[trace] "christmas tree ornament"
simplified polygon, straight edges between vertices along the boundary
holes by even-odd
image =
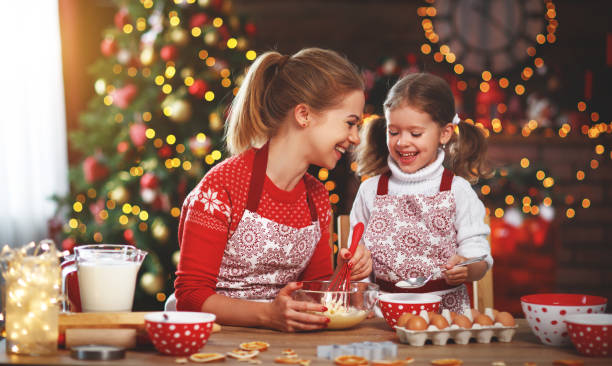
[[[247,22],[244,27],[245,32],[250,36],[254,36],[256,34],[257,30],[257,29],[254,23],[250,22]]]
[[[96,80],[94,84],[94,89],[95,91],[98,95],[102,95],[106,94],[106,81],[102,78],[100,78]]]
[[[205,8],[211,5],[211,0],[198,0],[198,5],[204,8]]]
[[[109,171],[106,165],[100,162],[97,158],[93,156],[88,156],[83,162],[82,167],[84,175],[85,180],[89,183],[94,183],[108,177]]]
[[[120,204],[122,204],[128,201],[130,195],[127,189],[123,186],[118,186],[109,192],[109,198],[114,201]]]
[[[241,51],[245,51],[248,47],[248,41],[243,37],[239,37],[237,40],[237,49]]]
[[[188,77],[193,77],[194,73],[193,69],[189,67],[186,67],[182,69],[181,68],[180,75],[183,79],[186,79]]]
[[[172,263],[176,266],[177,266],[180,258],[180,251],[178,250],[172,254]]]
[[[118,143],[117,148],[117,152],[121,153],[125,153],[129,148],[129,143],[126,141],[122,141]]]
[[[124,65],[131,61],[131,54],[128,50],[124,49],[121,49],[117,54],[117,61],[122,64]]]
[[[70,237],[64,239],[61,244],[62,250],[67,251],[69,251],[71,255],[72,254],[75,246],[76,246],[76,241],[74,238]]]
[[[170,33],[170,37],[171,41],[180,46],[182,46],[186,45],[189,39],[189,37],[188,32],[184,29],[180,27],[175,27]]]
[[[209,125],[210,129],[216,132],[218,132],[222,130],[224,126],[223,122],[217,113],[214,112],[209,114]]]
[[[100,49],[102,54],[107,57],[111,56],[117,52],[118,51],[117,42],[114,37],[107,37],[102,40],[102,41],[100,45]]]
[[[144,189],[148,188],[151,189],[157,189],[159,186],[159,179],[154,173],[148,172],[141,177],[140,182],[140,187]]]
[[[203,12],[199,12],[192,15],[189,21],[189,25],[190,29],[192,28],[199,27],[203,26],[208,20],[208,15]]]
[[[167,97],[162,104],[162,108],[168,108],[168,116],[171,120],[175,122],[182,123],[187,121],[191,118],[192,112],[191,104],[183,99],[179,99],[174,97]]]
[[[145,144],[147,139],[146,134],[147,126],[143,123],[133,123],[129,129],[129,135],[133,145],[137,147],[141,147]]]
[[[167,145],[163,145],[158,151],[158,156],[163,159],[167,159],[171,157],[172,155],[172,149],[171,147]]]
[[[123,236],[126,242],[131,245],[135,245],[134,238],[134,233],[132,229],[127,229],[123,231]]]
[[[193,83],[189,88],[188,90],[190,94],[200,99],[203,98],[205,93],[208,89],[208,87],[205,81],[201,79],[196,79]]]
[[[140,282],[140,286],[146,293],[150,295],[154,295],[162,290],[163,286],[163,280],[162,276],[154,274],[150,272],[145,272],[141,277]]]
[[[93,203],[89,204],[89,209],[97,224],[102,224],[104,220],[100,217],[99,213],[105,209],[105,202],[103,199],[99,199]]]
[[[191,152],[195,156],[199,158],[203,157],[210,151],[211,145],[209,138],[201,138],[191,137],[188,144]]]
[[[217,31],[212,28],[204,34],[204,42],[209,46],[214,46],[218,43],[219,37]]]
[[[121,88],[116,89],[109,94],[113,100],[113,104],[122,109],[126,109],[130,104],[136,96],[138,92],[138,89],[136,85],[130,83],[126,85]]]
[[[151,226],[151,231],[153,236],[157,241],[161,243],[165,243],[168,239],[169,235],[169,230],[167,226],[163,221],[162,219],[158,218],[156,218],[153,222]]]
[[[122,8],[115,14],[114,19],[115,26],[120,30],[122,30],[125,25],[130,23],[130,19],[128,10],[126,8]]]
[[[170,61],[175,60],[178,56],[178,50],[176,46],[172,45],[166,45],[161,48],[160,53],[160,57],[165,61]]]
[[[158,191],[154,189],[145,188],[141,188],[140,193],[142,201],[148,204],[149,204],[153,203],[158,195]]]
[[[153,62],[155,58],[155,54],[154,49],[152,46],[147,46],[142,49],[142,50],[140,54],[140,62],[145,66],[150,66]]]

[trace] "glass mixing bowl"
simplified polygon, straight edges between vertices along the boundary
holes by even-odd
[[[324,312],[313,312],[330,318],[327,329],[344,329],[352,327],[363,321],[368,315],[376,302],[379,288],[377,284],[362,282],[351,282],[349,291],[329,291],[330,281],[304,281],[302,288],[293,292],[293,299],[300,301],[311,302],[324,305],[328,310]]]

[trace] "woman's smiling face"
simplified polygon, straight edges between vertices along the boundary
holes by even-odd
[[[386,115],[387,123],[387,147],[391,157],[403,172],[408,173],[414,173],[426,166],[436,161],[438,148],[449,141],[452,134],[452,123],[442,127],[435,121],[431,117],[428,113],[420,111],[408,105],[404,104],[392,110],[387,111]]]

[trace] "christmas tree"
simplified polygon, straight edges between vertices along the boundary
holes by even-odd
[[[70,168],[71,193],[69,197],[57,197],[59,212],[66,212],[62,245],[65,250],[72,250],[75,245],[98,243],[128,243],[145,250],[149,253],[140,271],[135,300],[135,309],[158,309],[173,290],[173,277],[178,259],[177,227],[183,199],[207,171],[224,157],[222,138],[226,108],[236,93],[246,67],[256,57],[256,53],[248,48],[248,39],[255,31],[255,26],[232,13],[231,2],[222,0],[126,1],[116,0],[118,10],[114,18],[114,25],[104,31],[100,47],[103,56],[90,68],[97,79],[94,85],[96,94],[81,117],[79,128],[70,134],[71,147],[81,154],[81,160]]]

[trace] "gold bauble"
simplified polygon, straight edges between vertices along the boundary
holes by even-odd
[[[204,35],[204,41],[207,45],[212,46],[216,45],[218,41],[219,37],[217,32],[215,31],[217,30],[211,30]]]
[[[176,266],[177,266],[180,258],[180,251],[178,250],[172,254],[172,263]]]
[[[202,7],[204,7],[204,8],[209,6],[211,2],[211,0],[198,0],[198,4]]]
[[[155,219],[152,224],[151,226],[151,230],[153,237],[161,243],[165,243],[168,240],[169,236],[169,232],[168,228],[165,224],[161,219]]]
[[[170,35],[170,39],[176,44],[180,46],[186,45],[189,39],[189,36],[186,30],[180,27],[176,27],[171,31]]]
[[[212,112],[214,113],[210,113],[209,118],[209,125],[210,129],[216,132],[217,132],[223,129],[224,125],[222,120],[219,116],[218,113]]]
[[[241,51],[243,51],[247,49],[248,47],[248,40],[243,37],[239,37],[237,41],[237,49]]]
[[[183,99],[178,99],[173,102],[169,105],[170,113],[169,117],[172,121],[180,123],[186,122],[191,118],[192,112],[191,104]]]
[[[158,274],[157,275],[150,272],[142,274],[140,281],[140,286],[146,293],[150,295],[154,295],[162,290],[164,281],[162,276]]]
[[[186,67],[182,69],[181,68],[180,75],[183,79],[186,79],[188,77],[193,77],[194,73],[193,69],[188,67]]]
[[[150,46],[147,46],[141,51],[140,58],[142,65],[147,66],[151,65],[153,63],[155,56],[154,48]]]
[[[126,202],[129,198],[129,193],[127,189],[123,186],[119,186],[112,190],[109,194],[109,198],[121,204]]]

